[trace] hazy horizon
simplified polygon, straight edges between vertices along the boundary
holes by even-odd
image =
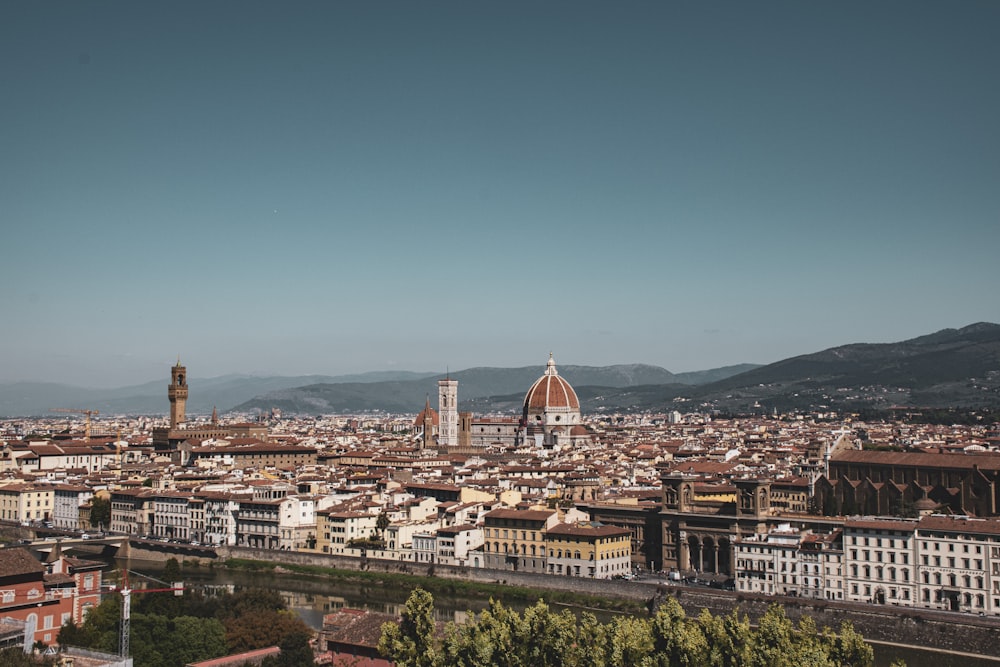
[[[333,377],[344,377],[372,375],[382,373],[411,373],[417,375],[445,375],[448,371],[403,369],[362,371],[357,373],[315,373],[293,374],[267,374],[243,372],[235,372],[209,376],[201,376],[189,369],[189,382],[193,382],[231,378],[308,377],[312,376]],[[79,385],[53,380],[22,379],[7,381],[0,381],[0,384],[32,383],[65,385],[79,388],[110,389],[151,384],[170,383],[170,366],[166,366],[161,377],[132,382],[121,385],[104,386],[94,385]],[[512,366],[473,366],[457,369],[453,368],[449,372],[456,373],[481,368],[490,368],[513,369],[537,367],[541,374],[545,369],[545,363],[540,364],[524,364]],[[620,364],[609,364],[605,366],[598,366],[590,364],[564,364],[568,366],[594,368],[622,365],[639,365],[656,366],[642,362],[633,362]],[[721,366],[674,373],[699,372],[717,370],[724,367]],[[726,367],[744,365],[742,364],[732,364]]]

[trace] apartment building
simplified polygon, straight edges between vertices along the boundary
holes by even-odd
[[[919,559],[917,567],[919,606],[989,615],[1000,615],[1000,519],[982,519],[965,516],[928,515],[920,519],[913,538]]]
[[[88,486],[77,484],[58,484],[53,487],[53,509],[51,519],[54,527],[73,530],[78,529],[85,529],[89,527],[81,523],[80,507],[88,503],[93,496],[93,490]]]
[[[544,537],[547,549],[547,572],[551,574],[601,579],[607,579],[628,574],[631,570],[631,535],[629,529],[593,522],[561,523],[546,529]]]
[[[482,528],[470,524],[441,527],[437,532],[437,552],[438,562],[455,565],[463,566],[469,563],[471,555],[481,548],[484,542],[484,532]],[[477,561],[473,566],[478,568],[481,563]]]
[[[844,548],[847,558],[847,570],[845,574],[845,600],[852,601],[912,606],[916,599],[916,553],[915,530],[918,524],[916,520],[893,518],[869,518],[848,519],[844,525]]]
[[[111,525],[110,530],[115,533],[144,537],[151,534],[152,526],[152,517],[154,513],[154,490],[147,488],[128,488],[111,491]]]
[[[43,484],[33,484],[21,482],[13,482],[0,486],[0,519],[21,522],[46,521],[51,520],[54,507],[54,490],[51,485]]]
[[[340,510],[332,508],[316,512],[317,522],[318,550],[323,553],[336,554],[343,554],[348,549],[350,541],[369,538],[376,529],[377,516],[366,512]]]
[[[279,550],[297,550],[314,548],[317,540],[316,535],[317,526],[315,511],[316,499],[310,496],[289,495],[279,501]]]
[[[275,499],[255,497],[251,499],[244,498],[240,500],[236,518],[236,545],[262,549],[278,549],[280,545],[280,509],[281,499]]]
[[[486,568],[534,572],[546,573],[546,554],[545,531],[557,524],[559,520],[557,510],[533,510],[497,509],[484,514],[484,564]]]
[[[237,541],[237,519],[241,500],[250,498],[250,494],[246,493],[240,494],[232,492],[215,491],[200,493],[204,501],[204,537],[203,542],[208,545],[216,545],[235,546]]]
[[[816,534],[809,530],[801,530],[786,523],[777,526],[766,532],[739,538],[734,541],[735,562],[735,586],[737,591],[770,595],[796,596],[816,599],[843,600],[844,593],[842,533],[838,530],[828,534]]]

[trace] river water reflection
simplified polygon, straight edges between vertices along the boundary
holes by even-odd
[[[222,588],[233,591],[251,588],[264,588],[278,591],[289,607],[313,628],[320,629],[324,615],[346,607],[396,615],[401,612],[412,589],[404,587],[342,581],[282,574],[256,573],[200,568],[183,570],[184,583],[193,587]],[[888,667],[894,659],[903,659],[909,667],[1000,667],[1000,659],[977,658],[941,653],[914,648],[874,645],[877,667]],[[489,597],[457,596],[435,593],[434,598],[436,620],[462,622],[468,618],[469,612],[477,613],[488,607]],[[129,569],[159,578],[163,568],[163,563],[131,560]],[[591,610],[601,622],[608,622],[616,613],[600,610]],[[506,605],[522,612],[526,605],[521,601],[500,600]],[[579,608],[569,607],[574,611],[584,611]]]

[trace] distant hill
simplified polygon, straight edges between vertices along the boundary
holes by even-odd
[[[364,411],[419,412],[428,397],[436,407],[438,390],[437,383],[444,374],[405,382],[319,384],[272,392],[237,405],[235,411],[269,410],[276,407],[289,414],[347,413]],[[519,404],[530,385],[544,373],[544,365],[517,368],[502,368],[480,367],[450,373],[449,377],[459,382],[459,406],[461,410],[476,409],[481,405],[492,405],[491,398],[520,394]],[[566,365],[558,367],[559,373],[575,386],[597,384],[612,387],[626,387],[641,384],[674,382],[674,375],[665,369],[651,365],[633,364],[598,367]]]
[[[948,329],[902,342],[882,344],[850,344],[784,360],[764,366],[744,365],[686,374],[673,374],[655,367],[633,366],[593,367],[559,366],[560,373],[574,385],[585,413],[653,411],[703,411],[762,412],[796,409],[863,410],[906,406],[930,408],[1000,408],[1000,324],[978,323],[959,329]],[[416,412],[427,396],[435,406],[437,376],[406,383],[299,387],[261,396],[236,407],[241,411],[278,407],[290,413],[369,411]],[[526,390],[540,374],[538,366],[514,369],[477,368],[451,374],[459,383],[460,409],[476,412],[518,412]]]
[[[709,370],[679,373],[674,375],[673,382],[688,385],[701,385],[711,383],[761,367],[761,364],[747,364],[732,365]]]
[[[896,343],[876,344],[850,344],[783,360],[701,386],[690,392],[690,398],[728,409],[751,408],[756,403],[780,409],[809,406],[886,408],[895,405],[936,408],[951,407],[1000,407],[1000,324],[978,323],[959,329],[945,329],[932,334]]]
[[[748,364],[696,372],[675,374],[656,366],[637,364],[600,367],[559,365],[559,372],[576,388],[584,413],[679,410],[683,412],[715,410],[753,412],[799,408],[842,410],[885,409],[891,406],[981,408],[1000,409],[1000,324],[978,323],[958,329],[947,329],[901,342],[881,344],[849,344],[760,366]],[[436,408],[438,374],[401,371],[336,376],[261,377],[232,375],[209,379],[190,379],[189,414],[208,414],[215,405],[221,412],[281,409],[288,414],[330,414],[375,411],[416,414],[428,397]],[[110,390],[87,389],[55,384],[21,382],[0,385],[0,416],[41,415],[54,407],[97,409],[103,414],[166,414],[167,372],[162,381]],[[477,413],[518,411],[528,388],[544,371],[544,365],[515,368],[473,368],[449,374],[459,381],[459,408]]]
[[[55,407],[99,410],[103,414],[166,414],[168,410],[167,391],[170,369],[166,369],[164,380],[111,389],[86,388],[52,383],[21,382],[0,384],[0,416],[42,416]],[[323,383],[371,383],[389,381],[410,381],[434,374],[404,371],[380,371],[369,373],[339,376],[324,375],[263,377],[242,375],[229,375],[206,379],[189,378],[190,392],[186,410],[191,414],[209,414],[215,406],[222,411],[259,395],[288,388]]]

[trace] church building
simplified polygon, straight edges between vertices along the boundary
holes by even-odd
[[[521,444],[548,449],[570,447],[591,443],[591,434],[582,422],[579,399],[569,382],[559,375],[551,352],[545,372],[529,389],[524,400],[519,438]]]

